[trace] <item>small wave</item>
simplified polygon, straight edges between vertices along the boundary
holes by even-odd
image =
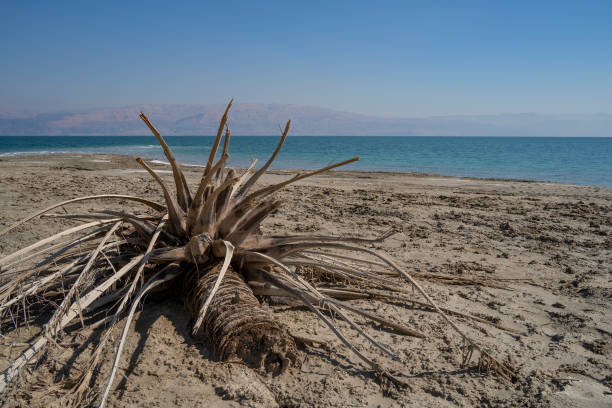
[[[160,160],[149,160],[149,163],[167,165],[171,165],[168,162]],[[196,164],[180,163],[181,166],[190,167],[199,167],[203,168],[207,166]]]
[[[127,173],[125,174],[134,173],[146,173],[147,171],[148,170],[132,169],[128,169],[124,170],[119,170],[119,173]],[[172,173],[172,171],[168,170],[155,170],[156,173]]]
[[[20,156],[21,155],[38,155],[57,154],[61,154],[72,153],[69,151],[18,151],[16,152],[12,152],[0,153],[0,157]]]
[[[160,160],[151,160],[148,162],[155,164],[170,165],[170,163]]]

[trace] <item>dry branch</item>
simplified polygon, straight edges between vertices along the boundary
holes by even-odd
[[[33,344],[4,371],[0,384],[1,393],[23,366],[37,357],[48,344],[58,342],[67,326],[78,316],[85,325],[87,314],[106,317],[92,324],[92,328],[107,324],[80,376],[70,380],[72,404],[79,405],[90,391],[90,381],[98,370],[105,344],[116,344],[116,356],[99,405],[104,405],[111,389],[130,324],[139,303],[147,292],[155,287],[164,293],[177,295],[194,318],[193,332],[207,341],[218,358],[225,360],[240,359],[253,368],[277,374],[300,365],[299,353],[293,336],[280,326],[255,296],[288,296],[300,302],[328,327],[345,346],[378,375],[398,385],[402,384],[336,326],[328,314],[341,318],[360,336],[395,361],[403,361],[391,348],[373,338],[368,332],[372,321],[404,335],[425,338],[420,330],[349,303],[350,299],[365,299],[431,308],[441,316],[467,345],[464,363],[468,363],[474,350],[479,350],[483,364],[492,367],[504,378],[512,379],[516,374],[495,359],[463,331],[448,315],[456,316],[511,332],[508,328],[475,317],[438,306],[412,276],[384,255],[369,249],[348,244],[370,244],[383,241],[399,231],[392,229],[375,238],[311,235],[264,236],[259,226],[283,204],[270,195],[291,184],[357,161],[357,157],[293,176],[279,183],[255,190],[255,185],[277,157],[290,129],[290,121],[286,124],[279,143],[263,166],[249,177],[256,161],[238,178],[234,170],[226,169],[230,132],[227,124],[231,100],[223,115],[202,176],[192,197],[184,175],[170,148],[143,112],[140,116],[162,147],[172,167],[174,189],[170,188],[141,158],[136,159],[161,187],[165,206],[138,197],[122,195],[100,195],[77,198],[48,207],[5,228],[0,235],[60,206],[88,200],[119,199],[139,202],[156,210],[159,214],[143,216],[111,208],[87,214],[51,214],[47,216],[75,221],[96,220],[60,232],[6,256],[0,262],[0,318],[17,326],[13,311],[28,316],[27,302],[33,300],[41,304],[31,313],[53,312]],[[507,280],[437,275],[418,276],[444,283],[503,285]],[[316,286],[322,282],[322,272],[343,281],[346,287]],[[111,332],[127,311],[127,316],[120,341],[113,343]],[[410,291],[397,281],[404,278],[423,298],[422,302],[406,296]],[[34,260],[51,251],[56,251],[33,267],[22,265],[24,260]],[[336,251],[360,252],[374,259],[363,259],[341,254]],[[319,272],[309,275],[290,268],[316,268]],[[79,238],[56,243],[62,236],[81,233]],[[215,162],[224,131],[225,138],[220,158]]]

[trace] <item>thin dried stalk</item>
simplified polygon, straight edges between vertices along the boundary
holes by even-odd
[[[128,200],[139,202],[144,204],[156,210],[161,211],[165,209],[165,207],[154,202],[139,197],[124,195],[104,194],[106,195],[98,195],[75,198],[75,199],[65,201],[48,207],[17,222],[1,231],[0,232],[0,236],[41,215],[58,207],[69,204],[82,201],[110,198]]]
[[[171,150],[155,127],[151,124],[149,120],[142,111],[139,116],[149,128],[154,135],[164,151],[164,154],[168,160],[171,166],[173,174],[175,185],[177,189],[177,196],[178,202],[182,208],[182,209],[186,211],[190,204],[191,200],[190,192],[183,173]]]
[[[83,269],[57,309],[47,324],[46,332],[52,336],[55,337],[57,333],[57,326],[75,296],[81,288],[81,284],[88,276],[88,274],[102,248],[106,242],[113,234],[121,224],[120,220],[112,226],[98,245],[96,249],[92,252],[86,265]],[[77,296],[76,304],[80,306]]]
[[[142,297],[149,291],[165,282],[172,280],[179,274],[177,273],[169,273],[160,275],[159,271],[155,276],[150,279],[137,295],[133,302],[125,323],[121,338],[115,356],[115,358],[107,384],[98,407],[101,408],[104,406],[112,385],[118,366],[128,330],[135,311]]]
[[[471,348],[478,350],[482,357],[492,364],[500,376],[501,376],[509,380],[515,380],[515,374],[504,365],[500,363],[487,352],[483,349],[469,337],[458,327],[454,321],[450,319],[446,313],[442,310],[437,305],[414,279],[406,272],[400,268],[392,261],[385,256],[369,249],[340,244],[335,244],[335,247],[350,250],[367,253],[380,259],[408,281],[443,318],[462,338]]]
[[[63,231],[52,236],[39,241],[27,247],[17,251],[11,254],[6,256],[0,260],[0,266],[3,266],[7,264],[12,260],[37,248],[64,236],[72,234],[79,231],[100,225],[108,224],[114,222],[121,221],[117,218],[111,218],[113,219],[108,219],[89,223],[77,226]]]
[[[218,289],[225,274],[230,264],[234,250],[234,246],[228,241],[222,241],[225,246],[225,255],[223,263],[220,271],[214,285],[212,289],[198,313],[198,317],[193,327],[192,334],[196,335],[199,330],[206,315],[209,306]]]
[[[140,157],[135,160],[152,175],[151,176],[155,179],[162,189],[168,210],[171,232],[176,235],[181,236],[185,235],[186,231],[185,215],[183,210],[179,206],[175,198],[170,193],[162,180]]]
[[[269,159],[245,184],[237,193],[236,197],[240,197],[246,194],[248,191],[257,181],[265,172],[270,166],[277,156],[281,149],[289,132],[291,121],[288,121],[282,134],[280,141],[272,155]]]
[[[208,174],[211,170],[212,164],[217,153],[217,151],[223,131],[228,119],[228,114],[233,102],[233,98],[227,106],[221,120],[213,147],[211,150],[207,164],[205,169],[204,174]]]
[[[69,308],[67,313],[63,316],[58,326],[57,330],[61,330],[77,316],[79,310],[84,309],[97,299],[117,281],[133,268],[137,264],[141,261],[142,256],[137,256],[110,278],[89,292],[80,299],[80,308],[75,303]],[[0,379],[0,393],[4,392],[6,387],[24,365],[31,361],[48,343],[48,337],[41,335],[35,341],[33,345],[29,348],[4,371]]]

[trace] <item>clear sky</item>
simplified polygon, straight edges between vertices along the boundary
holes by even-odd
[[[311,105],[386,116],[422,116],[451,114],[542,113],[612,113],[612,1],[569,1],[332,1],[195,1],[191,2],[123,1],[2,1],[0,7],[0,106],[36,110],[56,110],[152,103],[225,103],[231,96],[244,103],[286,103]]]

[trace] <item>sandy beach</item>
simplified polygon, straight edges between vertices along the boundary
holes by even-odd
[[[314,406],[360,407],[364,406],[453,407],[457,406],[612,407],[612,189],[539,182],[470,179],[416,174],[337,171],[293,184],[278,194],[285,204],[263,226],[264,234],[307,233],[374,237],[395,225],[403,232],[376,246],[412,274],[439,305],[511,328],[521,335],[455,316],[459,325],[497,358],[516,368],[519,378],[515,384],[478,370],[475,366],[461,367],[462,342],[441,318],[428,310],[361,300],[353,302],[426,333],[426,339],[403,336],[374,325],[369,328],[374,338],[387,344],[407,362],[393,362],[354,335],[356,344],[410,385],[410,390],[381,386],[374,376],[325,326],[303,307],[271,305],[272,314],[294,335],[325,341],[327,350],[314,346],[302,350],[303,366],[278,377],[264,376],[240,364],[216,362],[207,346],[189,335],[190,315],[177,299],[147,299],[129,334],[116,385],[107,406],[208,406],[231,407]],[[48,205],[80,196],[105,193],[138,195],[162,203],[160,188],[130,156],[64,154],[60,155],[0,157],[0,229]],[[5,406],[59,406],[63,404],[49,388],[66,372],[74,372],[92,349],[92,345],[52,347],[36,367],[29,367],[1,400]],[[38,219],[0,238],[0,257],[72,224],[56,219]],[[35,324],[1,336],[0,369],[6,368],[25,348],[22,344],[41,329]],[[445,276],[506,280],[501,287],[449,284],[435,277]],[[88,202],[70,206],[74,213],[99,208],[143,208],[124,202]],[[272,170],[261,179],[262,186],[288,178],[293,172]],[[203,170],[186,166],[185,173],[190,185],[195,185]],[[168,165],[152,163],[163,179],[171,179]],[[102,371],[93,387],[99,389],[108,371]],[[114,356],[110,348],[104,356],[108,364]],[[338,325],[350,332],[347,325],[339,320]]]

